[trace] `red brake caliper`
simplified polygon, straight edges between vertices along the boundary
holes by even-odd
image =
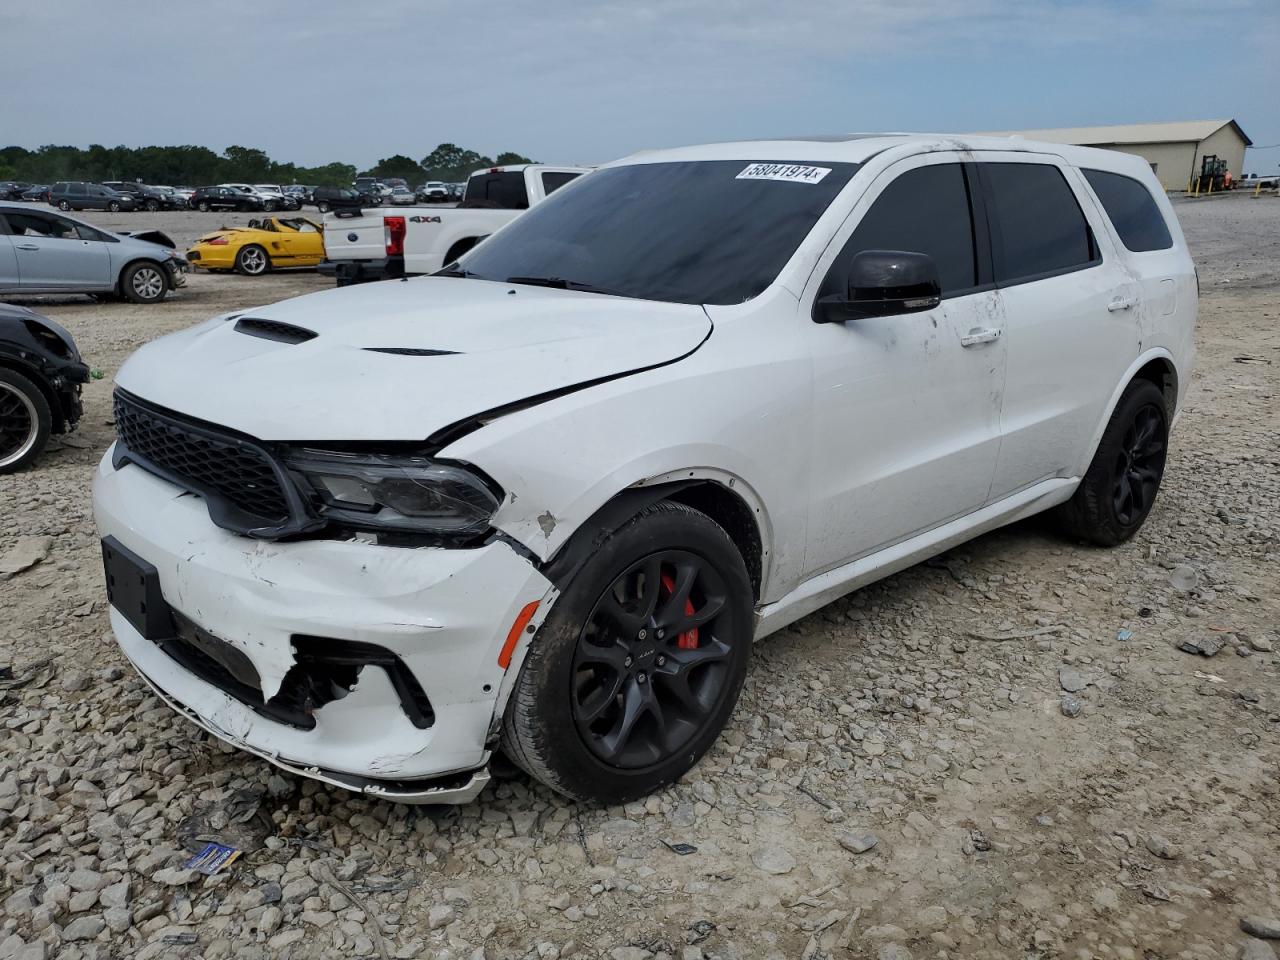
[[[695,627],[680,634],[677,639],[677,647],[681,649],[696,649],[698,645],[698,628]],[[674,594],[675,580],[669,573],[662,572],[662,583],[669,595]],[[686,599],[685,614],[692,615],[695,611],[691,599]]]

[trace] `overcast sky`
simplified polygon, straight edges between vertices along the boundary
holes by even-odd
[[[201,144],[220,150],[231,144],[261,147],[275,159],[311,165],[341,159],[364,167],[394,152],[420,158],[445,140],[491,154],[510,149],[550,162],[602,162],[644,148],[760,136],[887,130],[965,131],[1235,117],[1258,146],[1280,142],[1280,0],[758,0],[642,0],[428,3],[393,0],[283,2],[235,0],[199,4],[126,0],[47,0],[6,9],[4,54],[0,61],[0,144]],[[1280,149],[1250,152],[1246,167],[1270,173],[1280,168]]]

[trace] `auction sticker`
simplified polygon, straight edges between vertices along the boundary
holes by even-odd
[[[774,163],[752,163],[739,173],[735,179],[758,180],[770,180],[805,183],[818,183],[831,172],[830,168],[814,166]]]

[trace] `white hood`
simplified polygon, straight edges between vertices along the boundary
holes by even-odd
[[[456,278],[423,278],[405,282],[387,281],[321,292],[217,319],[155,341],[138,350],[120,369],[116,382],[124,389],[155,404],[265,440],[308,441],[423,440],[441,428],[487,410],[552,391],[669,362],[696,350],[712,327],[702,307]],[[236,331],[242,317],[273,321],[315,332],[315,338],[286,344]],[[418,356],[371,352],[369,347],[453,351],[452,355]]]

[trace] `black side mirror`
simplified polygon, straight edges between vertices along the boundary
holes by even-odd
[[[880,250],[866,250],[855,255],[848,269],[848,289],[844,296],[836,294],[820,298],[815,302],[813,318],[816,322],[826,323],[920,312],[936,308],[941,302],[941,288],[936,264],[929,255],[916,252]]]

